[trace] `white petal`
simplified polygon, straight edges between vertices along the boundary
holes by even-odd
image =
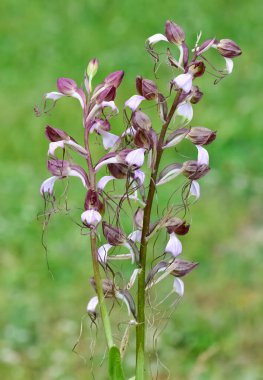
[[[145,149],[141,148],[137,149],[136,149],[127,154],[127,155],[125,159],[126,163],[131,166],[136,165],[137,167],[141,167],[142,166],[144,161],[144,157]]]
[[[98,304],[98,296],[93,296],[95,297],[91,298],[87,306],[87,310],[88,314],[89,312],[93,314],[95,314],[95,311]]]
[[[197,160],[198,164],[203,165],[201,164],[209,165],[209,155],[207,150],[201,146],[200,145],[196,145],[196,147],[198,150],[198,158]]]
[[[138,180],[140,186],[144,183],[145,177],[145,173],[139,169],[138,169],[134,171],[134,179]]]
[[[112,148],[117,141],[119,140],[119,136],[115,135],[111,133],[100,129],[99,132],[99,133],[102,137],[103,143],[104,148],[107,149]]]
[[[225,58],[226,65],[226,69],[225,69],[227,74],[231,74],[232,73],[234,64],[232,59],[228,58]]]
[[[120,299],[121,300],[126,304],[128,312],[128,315],[132,314],[131,313],[130,306],[128,301],[124,295],[117,291],[115,293],[116,298]]]
[[[178,238],[177,237],[175,233],[171,233],[170,236],[170,237],[165,249],[165,252],[170,253],[175,257],[182,253],[182,244]]]
[[[141,271],[141,268],[136,268],[133,272],[128,283],[126,287],[127,290],[131,289],[132,285],[133,286],[138,275]]]
[[[113,110],[111,111],[118,113],[119,111],[114,101],[104,101],[101,103],[101,107],[104,108],[109,107]]]
[[[72,140],[64,140],[64,144],[67,145],[73,150],[77,152],[81,155],[85,157],[86,157],[87,153],[86,149],[84,148],[83,147]]]
[[[99,212],[91,209],[86,211],[81,214],[81,218],[82,222],[88,225],[89,226],[95,227],[99,224],[101,220],[101,216]]]
[[[141,242],[141,240],[142,232],[140,230],[137,230],[133,231],[130,235],[129,233],[128,238],[134,242]]]
[[[187,124],[192,120],[193,116],[193,110],[192,106],[190,102],[184,102],[179,105],[176,111],[176,114],[183,117],[184,119],[182,125],[186,125]]]
[[[84,109],[84,102],[81,96],[78,92],[73,92],[71,96],[79,100],[80,103],[82,108]]]
[[[99,163],[95,168],[95,172],[97,172],[102,166],[112,163],[118,163],[118,161],[116,157],[111,157],[109,158],[104,160]]]
[[[192,195],[198,199],[200,198],[200,186],[198,182],[196,181],[192,181],[190,188],[190,195]]]
[[[99,246],[98,253],[98,260],[103,263],[106,263],[107,261],[108,252],[109,250],[112,246],[113,245],[106,243],[108,244],[105,244],[100,247]]]
[[[112,176],[103,176],[99,181],[97,185],[98,189],[99,189],[103,190],[109,181],[113,180],[116,178]]]
[[[46,99],[50,99],[54,101],[56,101],[61,98],[65,96],[67,96],[59,92],[49,92],[51,93],[46,93],[45,96]]]
[[[128,99],[125,103],[125,107],[129,107],[133,112],[136,111],[142,101],[146,99],[143,96],[139,95],[133,95],[132,97]]]
[[[42,196],[43,195],[46,193],[52,194],[55,181],[59,178],[57,176],[53,176],[45,180],[42,184],[40,188],[40,192]]]
[[[175,278],[173,285],[174,290],[181,298],[184,294],[184,284],[182,280],[178,278]]]
[[[134,263],[135,261],[135,257],[133,249],[129,243],[124,243],[123,246],[127,247],[129,249],[131,256],[131,262]]]
[[[175,168],[177,169],[173,169],[170,171],[164,176],[156,183],[156,186],[158,186],[170,181],[175,178],[180,174],[181,174],[181,173],[183,169],[181,168]]]
[[[155,34],[151,36],[147,39],[148,44],[151,46],[160,41],[164,41],[168,42],[168,39],[163,34],[157,33],[159,34]]]
[[[174,79],[173,82],[177,87],[178,88],[183,89],[183,91],[187,93],[191,90],[192,86],[192,75],[189,73],[185,73],[187,74],[181,74]]]
[[[80,178],[84,187],[87,188],[86,182],[84,177],[77,171],[73,169],[70,169],[68,175],[71,176]]]
[[[63,140],[59,141],[51,142],[49,145],[48,155],[55,156],[55,150],[59,147],[63,149],[64,149],[64,141]]]

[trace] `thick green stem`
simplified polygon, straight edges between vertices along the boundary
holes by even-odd
[[[167,129],[170,123],[179,102],[181,91],[178,91],[168,115],[165,123],[162,127],[157,146],[157,155],[155,164],[151,174],[150,184],[145,208],[144,209],[144,214],[140,252],[140,263],[141,271],[138,276],[138,290],[137,294],[138,300],[137,305],[138,319],[137,317],[138,324],[136,330],[136,380],[144,380],[145,376],[145,362],[144,358],[145,354],[145,276],[146,268],[147,246],[147,239],[146,239],[149,229],[152,207],[155,191],[155,185],[159,167],[163,151],[162,147],[163,145]]]
[[[93,264],[94,276],[99,303],[101,315],[101,317],[103,324],[108,347],[109,349],[114,346],[111,329],[110,321],[108,313],[105,302],[103,290],[101,277],[100,275],[99,264],[97,256],[96,236],[94,232],[92,230],[91,235],[91,242],[92,258]]]

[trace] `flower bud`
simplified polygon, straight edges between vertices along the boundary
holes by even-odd
[[[153,148],[157,139],[157,136],[154,130],[152,129],[148,131],[141,129],[140,129],[136,131],[134,138],[134,144],[139,147],[143,148],[149,151],[149,150]]]
[[[216,136],[216,132],[204,127],[192,127],[190,131],[187,136],[187,140],[188,138],[193,144],[198,145],[207,145],[211,143],[215,140]]]
[[[203,61],[197,61],[195,62],[189,66],[188,71],[188,72],[192,74],[193,77],[199,77],[203,75],[205,71],[205,65]]]
[[[216,44],[216,48],[221,55],[226,58],[233,58],[238,56],[242,54],[242,52],[239,46],[233,41],[229,39],[222,39]]]
[[[49,141],[54,142],[64,140],[73,140],[65,131],[55,128],[52,127],[48,125],[45,130],[45,134],[46,136]]]
[[[109,170],[113,177],[117,178],[118,179],[122,179],[126,178],[129,170],[128,166],[124,164],[108,164],[107,166]]]
[[[194,262],[190,262],[185,260],[177,259],[173,260],[174,268],[170,273],[172,275],[176,277],[182,277],[188,274],[189,273],[198,266],[198,263]]]
[[[132,126],[136,129],[141,129],[150,130],[152,124],[150,118],[146,114],[139,110],[135,112],[134,112],[132,116]]]
[[[71,79],[67,78],[64,78],[62,77],[57,80],[57,87],[60,92],[65,95],[72,95],[77,89],[77,85],[75,81]]]
[[[112,73],[111,73],[105,78],[104,83],[108,86],[115,86],[113,87],[118,88],[122,80],[124,75],[124,71],[120,70]]]
[[[91,79],[96,75],[99,65],[99,63],[97,59],[95,58],[93,58],[89,63],[87,67],[87,76]]]
[[[147,99],[147,100],[151,100],[155,99],[158,95],[158,90],[156,85],[153,81],[146,79],[141,78],[143,77],[138,76],[136,79],[136,86],[138,93]]]
[[[119,228],[114,227],[109,224],[105,222],[103,222],[102,225],[103,232],[105,239],[106,237],[107,242],[113,246],[116,246],[121,245],[127,242],[127,239],[123,233]]]
[[[185,39],[185,34],[182,28],[178,25],[173,22],[174,21],[167,20],[165,26],[165,34],[169,42],[170,42],[177,45],[182,45]]]
[[[116,88],[114,86],[110,86],[106,88],[101,92],[100,92],[96,98],[96,103],[102,103],[104,101],[113,101],[115,99],[116,95]]]
[[[109,279],[103,279],[102,282],[102,287],[105,298],[113,298],[115,295],[115,287],[113,281]],[[91,278],[90,279],[90,283],[93,288],[97,294],[97,290],[96,283],[94,277],[93,277]]]
[[[96,210],[100,212],[104,209],[103,204],[99,199],[98,193],[96,191],[89,189],[86,195],[84,206],[85,210],[87,210],[91,209]]]
[[[208,50],[212,47],[213,47],[215,40],[216,39],[209,39],[205,41],[200,45],[200,46],[197,51],[197,54],[198,56],[202,54]]]
[[[190,228],[190,224],[187,224],[186,221],[180,220],[182,219],[175,217],[173,217],[169,219],[169,220],[165,225],[169,234],[174,233],[175,233],[178,235],[183,235],[187,234]]]
[[[191,97],[190,101],[192,104],[196,104],[202,99],[203,95],[203,94],[200,90],[198,86],[192,86],[191,93]]]
[[[198,164],[198,162],[196,161],[188,161],[183,164],[183,169],[182,173],[188,178],[192,180],[196,180],[206,175],[210,169],[208,165],[204,164]]]

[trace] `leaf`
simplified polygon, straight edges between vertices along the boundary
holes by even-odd
[[[109,370],[110,380],[125,380],[121,362],[121,358],[119,349],[115,346],[114,346],[110,348],[109,353]]]

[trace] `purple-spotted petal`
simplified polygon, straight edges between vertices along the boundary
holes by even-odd
[[[119,136],[113,134],[109,132],[99,129],[98,133],[102,136],[103,145],[105,149],[108,149],[113,147],[115,143],[119,140]]]
[[[140,167],[143,165],[144,161],[144,157],[145,149],[141,148],[133,150],[132,151],[128,153],[125,159],[126,163],[131,166],[136,165],[134,166]]]

